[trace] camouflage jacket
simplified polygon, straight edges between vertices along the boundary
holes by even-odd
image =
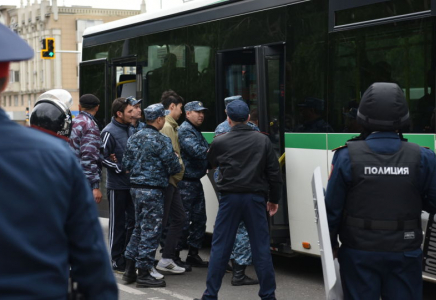
[[[227,119],[221,123],[216,127],[214,136],[216,137],[217,136],[226,133],[230,132],[231,127],[230,126]]]
[[[144,122],[138,121],[136,125],[137,126],[129,125],[129,136],[131,136],[138,132],[139,131],[145,128],[146,124]]]
[[[71,147],[78,158],[88,181],[93,189],[99,188],[101,169],[101,161],[100,154],[101,144],[100,131],[94,116],[87,112],[81,111],[77,117],[73,121],[72,130],[69,142]]]
[[[178,158],[173,149],[170,138],[162,134],[153,126],[147,125],[145,128],[129,138],[122,162],[123,168],[130,172],[130,183],[133,185],[143,185],[153,187],[167,187],[169,182],[169,177],[181,171],[181,166]]]
[[[187,120],[182,123],[179,129],[178,133],[178,137],[181,150],[181,156],[183,161],[185,165],[185,169],[184,178],[199,179],[205,175],[208,163],[206,157],[209,145],[199,129],[198,129]]]

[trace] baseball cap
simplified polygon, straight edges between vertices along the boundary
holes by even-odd
[[[239,100],[235,100],[228,104],[226,110],[227,108],[227,114],[229,118],[233,121],[238,122],[243,122],[247,120],[249,115],[249,109],[247,104],[243,101]]]
[[[99,105],[100,103],[100,101],[95,95],[91,94],[85,94],[81,96],[79,100],[80,105],[85,108],[93,108]]]
[[[26,41],[22,39],[22,38],[7,27],[0,23],[0,39],[1,45],[0,58],[0,62],[22,61],[31,59],[34,55],[33,49],[28,45]]]
[[[142,99],[136,100],[138,99],[136,99],[132,96],[130,96],[126,98],[126,102],[127,100],[129,104],[133,106],[134,106],[141,103],[142,101]]]
[[[243,101],[243,100],[242,96],[238,95],[236,96],[231,96],[224,99],[225,106],[227,107],[228,104],[236,100],[240,100]]]
[[[153,121],[160,117],[167,116],[169,111],[167,111],[165,110],[163,105],[159,103],[155,104],[153,104],[144,109],[144,116],[145,120]]]
[[[184,107],[186,112],[187,111],[199,111],[206,110],[208,109],[204,107],[202,102],[198,101],[194,101],[187,103]]]

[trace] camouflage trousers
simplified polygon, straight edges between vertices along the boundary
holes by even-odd
[[[237,264],[242,265],[252,265],[252,255],[250,242],[247,230],[243,221],[242,220],[239,224],[233,249],[231,259],[234,259]]]
[[[138,188],[131,188],[132,199],[135,207],[135,226],[129,243],[126,249],[125,256],[126,258],[136,260],[136,267],[142,269],[151,269],[154,262],[156,249],[158,248],[159,240],[162,230],[162,224],[164,200],[163,190],[158,189]]]
[[[178,186],[185,211],[186,219],[179,245],[176,249],[181,250],[190,246],[198,249],[201,248],[206,228],[206,223],[207,219],[206,215],[205,200],[203,189],[200,179],[193,181],[189,181],[183,180],[178,183]]]

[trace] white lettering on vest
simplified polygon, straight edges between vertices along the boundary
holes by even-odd
[[[409,167],[364,167],[364,174],[367,175],[410,175],[409,171]]]

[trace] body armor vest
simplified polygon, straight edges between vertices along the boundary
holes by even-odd
[[[421,154],[419,146],[412,143],[402,142],[400,149],[396,153],[386,154],[373,153],[365,141],[352,141],[347,144],[351,161],[352,185],[348,193],[344,213],[344,218],[340,230],[340,239],[343,244],[351,248],[370,251],[380,251],[397,252],[414,250],[420,247],[422,241],[421,218],[422,202],[419,189],[420,159]]]

